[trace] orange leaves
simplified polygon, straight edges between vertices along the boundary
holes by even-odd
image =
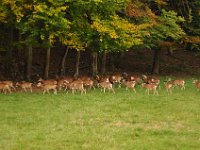
[[[184,39],[185,42],[190,43],[196,44],[200,44],[200,37],[198,36],[185,36]]]
[[[128,16],[135,17],[140,17],[144,16],[144,11],[141,10],[143,9],[141,9],[137,6],[133,4],[129,4],[127,7],[126,11],[128,12],[126,12]]]

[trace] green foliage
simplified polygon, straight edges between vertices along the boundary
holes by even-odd
[[[165,41],[176,41],[182,38],[185,34],[184,30],[183,30],[179,24],[180,23],[184,22],[184,19],[181,17],[176,15],[178,14],[173,11],[168,11],[162,10],[162,13],[155,24],[151,27],[149,29],[150,37],[149,35],[148,41],[146,38],[147,47],[158,47],[160,42]]]

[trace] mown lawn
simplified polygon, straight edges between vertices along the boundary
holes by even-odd
[[[119,89],[115,88],[117,94],[107,93],[101,93],[99,89],[88,91],[87,95],[73,94],[66,94],[62,92],[57,95],[43,95],[40,93],[16,93],[8,95],[0,94],[0,150],[77,150],[81,149],[90,150],[153,150],[200,150],[200,91],[198,93],[190,81],[187,81],[186,90],[182,91],[178,89],[174,89],[173,94],[169,96],[162,87],[159,91],[159,96],[151,95],[149,96],[145,94],[144,89],[137,87],[137,93],[135,94],[130,91],[125,91],[125,88]]]

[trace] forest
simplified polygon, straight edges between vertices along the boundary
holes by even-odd
[[[150,50],[153,54],[152,65],[150,74],[160,74],[160,67],[161,53],[163,49],[167,49],[169,55],[173,55],[174,49],[180,48],[188,50],[189,52],[198,54],[200,49],[200,0],[195,0],[191,1],[187,0],[92,0],[61,0],[57,1],[49,0],[1,0],[0,5],[0,80],[6,79],[21,80],[31,80],[38,74],[46,79],[52,76],[63,76],[69,74],[76,76],[80,76],[80,68],[86,68],[85,73],[94,76],[98,74],[105,74],[109,71],[111,71],[121,63],[125,52],[140,50]],[[80,59],[84,59],[84,64],[80,63]],[[66,68],[70,65],[72,69]]]

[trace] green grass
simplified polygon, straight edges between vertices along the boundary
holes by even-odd
[[[168,95],[163,88],[159,92],[159,96],[151,95],[146,95],[143,89],[137,87],[137,93],[135,94],[130,91],[125,91],[125,89],[115,89],[117,94],[107,93],[101,93],[99,89],[88,91],[87,95],[58,93],[58,95],[42,95],[42,93],[16,93],[8,95],[0,94],[0,150],[77,150],[81,149],[86,150],[134,150],[198,150],[200,147],[200,93],[196,91],[190,81],[187,81],[186,91],[182,91],[178,89],[174,89],[172,95]]]

